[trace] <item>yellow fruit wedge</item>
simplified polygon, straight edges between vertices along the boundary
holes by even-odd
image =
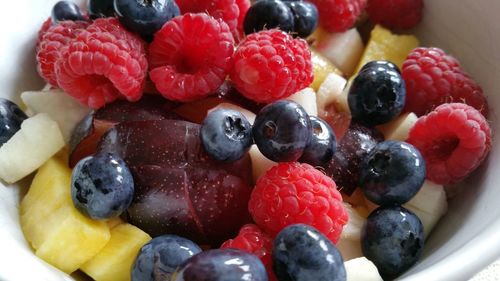
[[[119,217],[115,217],[115,218],[108,219],[106,222],[109,228],[111,229],[125,222]]]
[[[355,73],[357,73],[361,68],[364,65],[368,62],[375,60],[387,60],[392,62],[401,68],[401,67],[408,53],[419,45],[418,39],[412,35],[397,35],[377,24],[372,31],[371,35],[362,57],[356,69]]]
[[[328,75],[332,72],[342,76],[341,71],[336,67],[326,58],[311,48],[311,55],[312,63],[313,67],[314,79],[310,87],[314,89],[317,92],[320,86]]]
[[[131,279],[131,268],[136,257],[142,246],[151,240],[150,236],[138,228],[129,224],[125,223],[114,227],[111,231],[111,239],[99,253],[89,261],[82,266],[81,270],[97,281],[113,281],[118,280],[123,281],[127,281]]]

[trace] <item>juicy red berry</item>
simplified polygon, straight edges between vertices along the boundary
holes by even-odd
[[[392,29],[408,29],[417,25],[422,20],[422,12],[424,4],[423,0],[368,0],[367,11],[370,18],[373,22],[381,24]]]
[[[230,76],[239,92],[247,98],[258,102],[269,103],[287,97],[308,86],[313,81],[313,75],[310,50],[305,40],[299,39],[295,39],[290,35],[277,29],[262,31],[248,35],[240,44],[234,55],[234,66],[231,72]]]
[[[327,30],[331,32],[342,32],[347,30],[352,27],[365,8],[367,0],[309,0],[317,6],[319,14],[320,25]]]
[[[235,39],[242,39],[244,35],[244,29],[243,25],[245,17],[251,5],[251,4],[250,0],[237,0],[235,1],[238,6],[239,10],[238,22],[237,27],[237,33],[238,37],[233,31],[233,36],[235,36]]]
[[[405,111],[413,112],[419,116],[423,115],[429,112],[442,103],[461,102],[471,105],[478,110],[486,117],[488,113],[488,108],[487,101],[480,86],[467,75],[462,69],[458,61],[453,57],[447,54],[442,50],[438,48],[424,48],[420,47],[415,49],[409,54],[404,63],[402,69],[402,75],[406,83],[407,93]]]
[[[253,254],[260,258],[266,269],[270,281],[277,280],[272,269],[272,258],[271,254],[272,246],[273,241],[271,237],[262,231],[257,225],[251,224],[245,224],[240,230],[238,235],[234,239],[230,239],[226,241],[222,244],[220,248],[234,248],[243,250]]]
[[[61,56],[56,65],[56,73],[59,86],[82,103],[94,108],[98,108],[121,97],[131,101],[136,101],[141,98],[147,72],[147,63],[143,41],[123,27],[116,18],[102,18],[94,21],[86,30],[79,33],[61,52]]]
[[[343,205],[341,196],[337,189],[334,181],[323,173],[308,164],[302,164],[294,162],[280,163],[269,170],[259,178],[249,200],[249,211],[257,225],[270,235],[274,236],[285,227],[292,224],[301,223],[313,226],[325,235],[334,243],[339,240],[343,227],[348,222],[348,215]]]
[[[41,33],[42,37],[37,46],[37,52],[36,56],[38,73],[45,79],[45,81],[53,86],[58,87],[57,79],[55,71],[55,62],[60,58],[61,49],[65,46],[83,30],[89,25],[83,21],[62,21],[57,25],[51,26],[45,31]]]
[[[41,41],[43,37],[43,36],[48,29],[52,26],[52,22],[51,17],[48,17],[43,23],[38,32],[37,41],[36,45],[38,49],[38,46]]]
[[[232,58],[234,41],[228,26],[221,20],[217,20],[210,16],[202,13],[194,14],[188,13],[173,19],[164,25],[161,30],[157,32],[153,41],[149,47],[150,76],[160,93],[168,99],[179,101],[189,101],[202,98],[212,93],[222,85],[232,65]]]
[[[432,112],[424,116],[420,117],[410,132],[407,142],[413,144],[421,153],[426,163],[427,173],[427,179],[439,184],[450,184],[458,182],[462,180],[478,167],[487,155],[491,147],[491,130],[487,121],[481,113],[472,107],[462,103],[450,103],[440,105]]]

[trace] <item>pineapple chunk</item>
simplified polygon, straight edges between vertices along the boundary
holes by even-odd
[[[82,266],[81,270],[97,281],[112,281],[116,280],[125,281],[131,279],[131,269],[134,261],[141,247],[148,242],[151,238],[149,235],[138,228],[132,225],[125,223],[117,226],[111,230],[111,239],[99,253],[89,261]]]
[[[412,35],[397,35],[393,34],[388,30],[379,25],[378,25],[372,30],[370,39],[355,72],[356,73],[367,63],[374,60],[387,60],[392,62],[401,68],[403,63],[410,51],[417,47],[419,43],[418,39]]]
[[[312,88],[317,92],[320,86],[328,75],[331,73],[335,73],[341,76],[342,74],[341,72],[330,60],[323,56],[318,52],[311,48],[311,57],[313,69],[314,76],[314,80],[310,86]]]
[[[119,217],[115,217],[115,218],[108,219],[106,222],[109,228],[112,229],[117,226],[125,222]]]
[[[68,273],[75,271],[83,264],[99,252],[109,240],[110,236],[109,227],[105,221],[94,221],[81,214],[73,205],[70,193],[70,187],[71,171],[60,158],[50,158],[38,171],[28,192],[21,202],[20,206],[21,220],[21,226],[25,236],[35,250],[36,255],[58,268]]]

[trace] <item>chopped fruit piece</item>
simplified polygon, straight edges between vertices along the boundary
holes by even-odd
[[[325,112],[327,107],[333,104],[338,112],[345,112],[349,113],[349,107],[347,101],[347,92],[343,91],[346,85],[346,80],[342,77],[334,73],[330,73],[326,78],[319,88],[317,95],[317,104],[318,112],[321,116]]]
[[[302,106],[306,112],[309,116],[316,116],[318,115],[316,98],[317,99],[315,91],[311,88],[305,88],[300,91],[299,91],[292,95],[287,98],[286,99],[294,102]]]
[[[391,29],[409,29],[417,25],[421,21],[424,4],[423,0],[369,0],[367,7],[367,12],[371,20],[375,23],[382,24],[382,25]]]
[[[134,261],[142,246],[152,239],[149,235],[138,228],[132,225],[124,223],[113,228],[110,233],[111,235],[109,241],[101,251],[79,268],[95,280],[98,281],[110,281],[119,280],[124,281],[131,280],[131,276],[130,272]]]
[[[241,42],[233,56],[234,62],[234,66],[230,74],[231,79],[240,93],[247,98],[257,102],[268,103],[285,98],[310,85],[313,80],[313,69],[311,59],[311,53],[306,41],[299,38],[295,39],[290,35],[277,29],[272,29],[250,34]]]
[[[112,218],[106,221],[107,224],[110,229],[111,229],[125,222],[119,217],[114,217],[116,218]]]
[[[253,177],[253,181],[255,182],[272,167],[278,164],[278,163],[271,160],[270,160],[262,154],[256,145],[252,145],[249,151],[249,154],[251,158],[252,163]]]
[[[223,83],[232,65],[232,57],[234,50],[234,40],[227,24],[204,13],[194,14],[189,13],[175,18],[167,23],[155,34],[155,38],[149,47],[150,76],[159,92],[165,97],[171,100],[187,102],[206,97],[218,89]]]
[[[404,113],[392,121],[388,123],[378,126],[377,128],[384,136],[385,140],[391,140],[404,141],[408,138],[410,130],[411,130],[416,122],[417,122],[418,118],[415,114],[410,112],[411,113]]]
[[[337,143],[342,139],[348,130],[351,124],[351,116],[348,112],[338,111],[334,103],[325,108],[325,111],[319,116],[326,122],[327,122],[334,131],[335,135],[336,135]]]
[[[405,111],[413,112],[419,116],[426,114],[440,104],[456,102],[465,103],[477,109],[487,118],[488,112],[488,106],[487,101],[480,86],[463,70],[457,60],[440,49],[436,48],[415,48],[408,56],[403,64],[402,73],[407,85],[407,99]]]
[[[345,31],[353,26],[360,15],[361,15],[365,8],[367,0],[310,0],[318,7],[319,15],[320,25],[330,32],[341,32]]]
[[[263,175],[259,178],[248,203],[248,208],[256,224],[273,237],[286,226],[297,223],[304,223],[315,227],[334,243],[339,240],[343,227],[348,222],[348,215],[342,203],[342,197],[336,189],[335,182],[320,171],[307,164],[302,164],[294,162],[278,163]]]
[[[491,130],[488,122],[480,112],[468,105],[460,103],[451,103],[449,104],[443,104],[427,115],[420,117],[411,130],[407,141],[415,146],[422,154],[426,163],[427,169],[427,179],[439,184],[449,184],[456,183],[462,180],[478,167],[487,156],[491,148]]]
[[[386,60],[391,62],[400,68],[401,68],[406,57],[411,51],[419,45],[419,41],[415,36],[409,35],[397,35],[393,34],[388,30],[377,24],[371,33],[370,39],[365,49],[362,57],[357,67],[355,72],[357,72],[368,62],[376,60]]]
[[[72,133],[77,124],[90,112],[89,108],[81,104],[76,100],[61,90],[55,89],[56,90],[42,91],[34,91],[24,92],[20,95],[22,100],[33,113],[47,113],[52,119],[58,123],[65,142],[69,142]]]
[[[369,260],[365,257],[361,257],[346,261],[344,264],[346,271],[347,278],[346,281],[383,281],[382,277],[381,277],[375,264]]]
[[[363,53],[364,47],[361,37],[356,28],[351,29],[341,33],[330,33],[324,36],[316,43],[316,47],[319,53],[320,53],[331,61],[341,72],[347,76],[351,76],[353,73]]]
[[[311,49],[311,58],[313,67],[314,79],[310,87],[314,89],[316,92],[319,90],[320,86],[325,80],[330,73],[334,73],[340,76],[342,75],[342,72],[328,59],[313,49]]]
[[[363,256],[361,248],[361,230],[366,221],[366,218],[360,215],[351,205],[344,203],[344,206],[347,212],[349,217],[349,221],[344,227],[340,239],[336,245],[342,255],[344,260],[348,260],[359,257]]]
[[[60,150],[64,145],[64,139],[56,122],[51,119],[47,114],[41,113],[25,120],[21,125],[21,129],[14,134],[7,143],[0,147],[0,178],[9,183],[15,182],[28,175],[37,169],[46,161]]]
[[[0,98],[0,147],[7,142],[21,129],[21,125],[28,117],[19,107],[18,105],[6,99]]]

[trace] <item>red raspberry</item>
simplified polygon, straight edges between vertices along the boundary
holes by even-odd
[[[367,0],[309,0],[318,7],[320,25],[327,30],[331,32],[343,32],[352,27],[365,8]]]
[[[236,4],[238,5],[239,11],[238,22],[237,27],[237,31],[236,35],[233,31],[233,36],[235,36],[235,38],[242,39],[244,36],[244,25],[243,27],[245,17],[248,11],[251,6],[251,4],[250,0],[236,0]]]
[[[391,29],[408,29],[417,25],[422,20],[422,12],[424,4],[423,0],[368,0],[367,12],[371,20],[375,23],[381,24]]]
[[[230,239],[223,243],[220,248],[234,248],[243,250],[253,254],[260,258],[266,268],[268,275],[270,281],[277,280],[274,274],[272,267],[272,258],[271,254],[272,248],[272,238],[261,230],[257,225],[251,224],[245,224],[240,230],[238,236],[233,239]]]
[[[227,24],[203,13],[195,14],[188,13],[173,19],[165,24],[155,35],[154,39],[149,48],[150,77],[161,94],[169,99],[184,102],[202,98],[212,93],[221,86],[232,66],[232,55],[234,51],[234,41]]]
[[[79,33],[61,52],[61,56],[56,65],[56,73],[59,86],[82,103],[94,108],[98,108],[122,96],[130,101],[136,101],[141,98],[147,72],[147,63],[143,41],[123,27],[116,18],[96,19],[86,30]]]
[[[436,183],[445,185],[455,183],[461,181],[480,165],[487,155],[491,147],[491,130],[487,121],[482,114],[471,106],[461,103],[449,103],[440,105],[432,112],[424,116],[420,117],[410,132],[407,142],[413,144],[422,154],[426,163],[427,171],[427,178]]]
[[[471,79],[462,69],[457,60],[440,49],[436,48],[424,48],[420,47],[415,49],[409,54],[404,63],[402,69],[402,75],[406,83],[407,93],[406,100],[405,111],[413,112],[419,116],[424,115],[440,104],[454,102],[462,102],[472,106],[478,110],[486,117],[488,113],[488,107],[486,99],[480,86]]]
[[[38,32],[36,47],[38,48],[39,43],[41,42],[42,38],[45,33],[52,25],[51,17],[48,17],[44,22]]]
[[[241,42],[234,55],[234,66],[231,72],[230,76],[239,92],[246,97],[257,102],[268,103],[287,97],[306,87],[312,82],[313,78],[311,55],[308,45],[302,38],[295,39],[290,35],[277,29],[272,29],[250,34]]]
[[[81,21],[64,21],[54,26],[49,26],[48,29],[41,33],[42,36],[40,41],[38,42],[36,58],[37,60],[37,69],[40,76],[44,78],[46,82],[57,88],[58,86],[55,70],[55,64],[60,56],[61,49],[65,46],[83,30],[88,26],[88,23]]]
[[[258,179],[249,201],[249,211],[257,225],[266,232],[274,236],[285,227],[292,224],[301,223],[308,224],[316,228],[325,235],[334,243],[339,240],[343,227],[348,222],[348,215],[343,205],[341,196],[336,188],[336,184],[332,179],[310,165],[293,162],[288,163],[280,163],[270,169]]]

